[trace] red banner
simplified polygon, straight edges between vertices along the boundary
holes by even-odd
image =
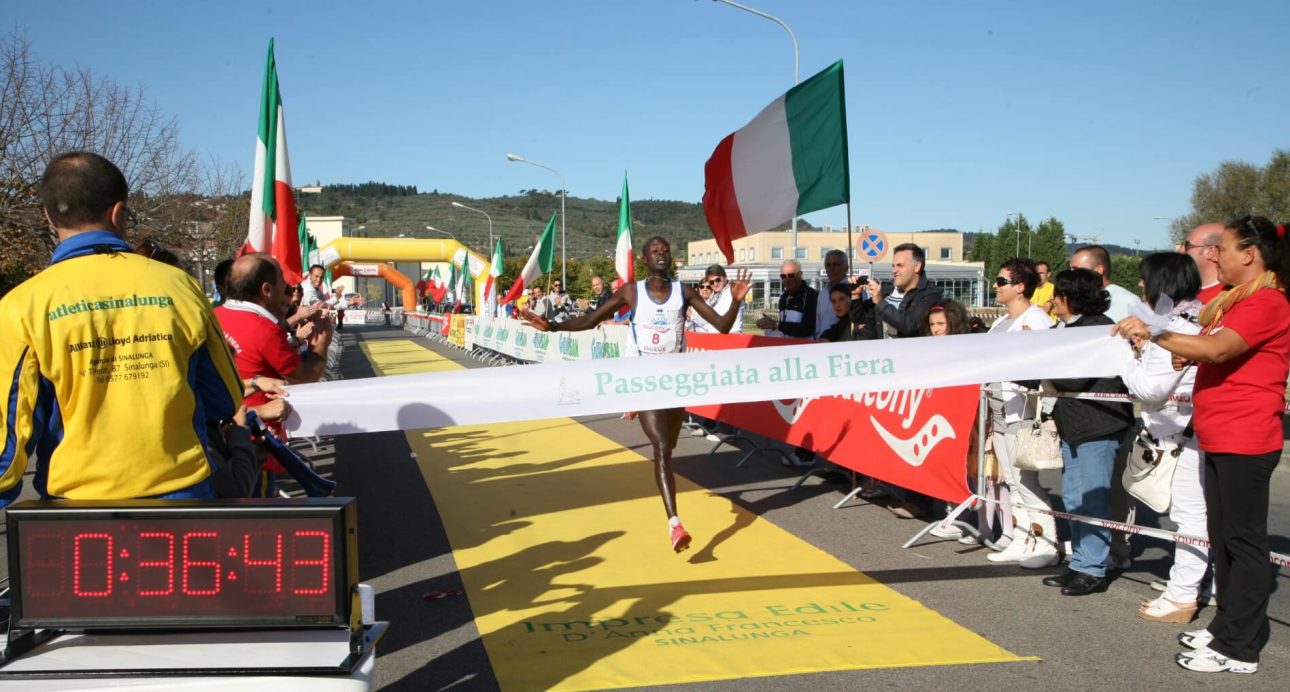
[[[762,436],[809,449],[839,465],[911,490],[958,504],[971,494],[966,483],[967,460],[979,403],[980,387],[972,386],[847,394],[817,398],[694,407],[686,409],[696,415],[715,419]],[[735,334],[730,335],[686,333],[687,350],[728,350],[799,343],[809,345],[810,341]],[[863,342],[856,342],[857,352],[863,352]]]

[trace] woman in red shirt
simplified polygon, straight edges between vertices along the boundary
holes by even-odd
[[[1283,228],[1263,217],[1249,216],[1226,223],[1218,248],[1219,281],[1232,287],[1210,302],[1201,313],[1202,334],[1191,336],[1163,331],[1153,336],[1145,323],[1130,316],[1116,325],[1119,334],[1135,342],[1149,338],[1178,357],[1199,363],[1195,382],[1193,425],[1200,448],[1205,454],[1205,495],[1216,590],[1220,599],[1216,615],[1208,628],[1180,634],[1180,643],[1193,650],[1178,654],[1176,660],[1182,667],[1201,672],[1256,672],[1259,655],[1269,636],[1267,608],[1273,581],[1267,529],[1270,478],[1282,451],[1282,419],[1290,357],[1290,305],[1285,288],[1290,285],[1290,246]]]

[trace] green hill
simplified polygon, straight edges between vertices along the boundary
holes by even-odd
[[[326,185],[321,193],[298,195],[300,208],[313,216],[342,215],[352,218],[371,236],[396,236],[402,233],[417,237],[441,237],[425,228],[428,224],[451,234],[485,256],[492,254],[488,244],[488,221],[482,215],[451,206],[454,201],[485,211],[492,217],[494,234],[504,237],[508,256],[521,255],[532,245],[553,213],[560,211],[560,195],[544,190],[522,190],[520,195],[479,199],[441,192],[417,193],[413,187],[368,183],[357,185]],[[636,200],[631,203],[635,243],[638,249],[649,236],[660,235],[670,240],[678,257],[688,241],[711,238],[701,204],[662,200]],[[613,255],[618,221],[618,202],[569,197],[566,204],[567,253],[570,259],[589,259]],[[803,221],[798,228],[810,228]]]

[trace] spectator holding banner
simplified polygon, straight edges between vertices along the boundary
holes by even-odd
[[[1284,396],[1290,364],[1290,305],[1285,292],[1290,283],[1290,246],[1284,225],[1275,225],[1265,217],[1248,216],[1226,223],[1217,248],[1218,280],[1232,287],[1207,304],[1200,314],[1201,335],[1190,335],[1153,328],[1133,316],[1118,323],[1116,331],[1136,344],[1149,340],[1171,353],[1198,363],[1194,392],[1194,426],[1199,447],[1204,453],[1204,489],[1216,591],[1220,596],[1217,613],[1208,627],[1179,635],[1180,644],[1195,650],[1175,655],[1179,665],[1197,672],[1254,673],[1269,635],[1267,611],[1275,569],[1269,562],[1267,519],[1271,476],[1282,451]]]
[[[1056,402],[1053,412],[1061,442],[1063,462],[1062,495],[1067,512],[1099,519],[1111,519],[1111,487],[1117,451],[1133,421],[1133,406],[1126,402],[1061,398]],[[1063,595],[1080,596],[1102,591],[1107,587],[1107,559],[1110,553],[1111,530],[1078,521],[1071,521],[1072,554],[1069,567],[1060,574],[1044,578],[1043,584],[1060,588]],[[1110,297],[1102,287],[1102,277],[1088,269],[1073,269],[1057,273],[1054,294],[1054,311],[1066,328],[1113,324],[1105,313],[1110,304]],[[1118,377],[1055,379],[1051,384],[1060,392],[1125,394],[1126,390]]]
[[[990,440],[1007,492],[996,493],[999,499],[1008,498],[1002,519],[1003,537],[1010,537],[1003,551],[987,555],[988,560],[999,563],[1016,563],[1026,569],[1040,569],[1058,563],[1057,535],[1055,521],[1045,510],[1051,510],[1051,505],[1035,471],[1019,469],[1014,463],[1016,436],[1021,427],[1040,415],[1037,398],[1026,396],[1025,388],[1011,382],[991,383],[988,402],[990,413],[988,424]],[[1051,325],[1048,315],[1030,300],[1040,282],[1035,264],[1028,259],[1012,258],[1002,263],[995,280],[995,300],[1007,311],[991,325],[991,334],[1049,329]]]
[[[1149,445],[1170,455],[1176,464],[1170,485],[1169,516],[1182,534],[1205,539],[1207,530],[1200,456],[1191,424],[1192,408],[1191,399],[1196,367],[1188,366],[1177,372],[1173,366],[1171,353],[1149,341],[1140,342],[1135,366],[1127,373],[1124,380],[1130,394],[1139,400],[1144,434]],[[1144,302],[1159,314],[1163,299],[1171,306],[1169,314],[1159,316],[1167,322],[1167,330],[1181,334],[1199,334],[1197,322],[1202,305],[1196,296],[1202,284],[1195,262],[1185,255],[1171,252],[1148,255],[1139,263]],[[1201,547],[1180,543],[1175,546],[1175,557],[1164,594],[1143,604],[1137,613],[1144,619],[1163,622],[1190,623],[1196,616],[1201,581],[1208,567],[1208,551]],[[1170,397],[1180,397],[1187,402],[1174,401]]]
[[[1070,269],[1086,268],[1100,275],[1102,288],[1110,295],[1110,305],[1105,314],[1113,323],[1129,315],[1132,309],[1144,309],[1140,298],[1126,289],[1112,282],[1112,266],[1109,253],[1104,246],[1090,245],[1079,249],[1070,257]],[[1131,524],[1135,521],[1136,507],[1121,483],[1117,482],[1112,485],[1110,519]],[[1131,564],[1131,548],[1128,534],[1113,531],[1111,538],[1111,548],[1108,557],[1108,568],[1119,571],[1127,569]],[[1113,478],[1119,478],[1123,473],[1135,430],[1131,427],[1126,429],[1126,436],[1117,448],[1113,473]]]

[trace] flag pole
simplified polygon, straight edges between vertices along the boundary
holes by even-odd
[[[852,226],[851,207],[849,199],[846,204],[847,243],[848,273],[849,277],[853,270],[854,250],[852,239]]]

